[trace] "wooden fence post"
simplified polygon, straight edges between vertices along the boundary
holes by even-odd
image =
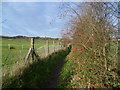
[[[60,50],[61,48],[61,41],[60,43]]]
[[[62,49],[62,39],[59,39],[60,49]]]
[[[53,39],[53,52],[55,52],[55,43]]]
[[[34,53],[33,55],[34,51],[34,38],[31,38],[31,43],[32,55],[32,59],[34,62]]]
[[[39,59],[39,55],[36,54],[34,48],[34,38],[31,38],[31,46],[29,50],[25,59],[25,60],[27,63],[30,56],[31,54],[32,58],[32,62],[33,61],[35,60],[35,56],[38,61]]]
[[[49,53],[49,39],[48,41],[48,55]]]
[[[34,51],[34,38],[31,38],[31,47]]]
[[[59,50],[59,49],[59,39],[57,45],[58,43],[57,47],[57,50]]]
[[[27,63],[31,53],[32,57],[32,60],[34,60],[34,40],[35,39],[31,38],[31,45],[29,50],[25,59],[25,63],[26,61]]]
[[[60,39],[59,42],[59,49],[61,49]]]
[[[47,50],[46,53],[46,57],[49,53],[49,40],[47,40],[46,43]]]

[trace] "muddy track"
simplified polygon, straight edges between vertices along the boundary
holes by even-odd
[[[60,63],[52,73],[52,74],[49,79],[47,83],[44,84],[42,88],[56,88],[57,86],[58,81],[59,79],[60,73],[64,64],[64,58],[63,61],[62,59]]]

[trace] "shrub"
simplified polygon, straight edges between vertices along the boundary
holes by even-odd
[[[117,30],[115,27],[115,23],[117,22],[109,22],[112,20],[116,20],[115,13],[111,12],[111,10],[116,10],[114,6],[118,4],[116,3],[85,3],[83,4],[84,8],[79,8],[76,10],[70,7],[69,9],[73,10],[76,15],[76,19],[74,18],[70,25],[71,25],[71,29],[69,26],[69,31],[71,31],[71,35],[72,51],[70,55],[69,59],[67,59],[67,62],[71,62],[64,67],[62,74],[62,78],[61,82],[65,82],[68,77],[66,75],[70,72],[68,72],[70,69],[66,67],[69,66],[71,67],[71,72],[73,72],[69,77],[70,79],[66,82],[70,84],[65,85],[61,84],[59,86],[63,85],[64,87],[73,88],[80,88],[85,87],[90,88],[95,87],[93,88],[115,87],[119,87],[120,85],[119,78],[118,74],[114,71],[111,70],[117,68],[117,56],[116,52],[117,48],[116,49],[112,49],[112,47],[117,46],[116,42],[115,44],[112,37],[111,36],[111,35],[115,35]],[[78,12],[77,12],[78,9],[80,10],[82,10],[80,12]],[[67,28],[66,32],[68,32],[68,30]],[[114,85],[113,83],[114,81]]]

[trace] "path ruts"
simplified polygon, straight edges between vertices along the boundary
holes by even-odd
[[[57,84],[59,79],[60,73],[64,64],[64,60],[65,59],[61,60],[60,64],[56,67],[55,71],[53,71],[53,72],[49,79],[47,83],[44,84],[42,88],[56,88]]]

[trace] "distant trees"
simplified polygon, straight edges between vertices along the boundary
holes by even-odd
[[[18,39],[23,38],[21,39],[33,38],[31,37],[24,36],[18,35],[20,36],[10,36],[12,37],[8,36],[0,36],[0,38],[4,38],[13,39]],[[50,39],[48,40],[59,40],[59,38],[55,38],[45,37],[32,37],[36,39],[46,40]]]

